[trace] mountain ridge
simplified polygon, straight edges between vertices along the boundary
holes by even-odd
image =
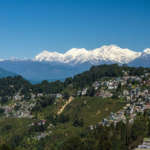
[[[145,49],[143,52],[138,52],[125,48],[120,48],[119,46],[113,45],[107,45],[91,50],[87,50],[84,48],[73,48],[68,51],[64,53],[52,52],[44,51],[37,55],[36,55],[34,59],[20,59],[16,58],[4,60],[0,60],[0,67],[11,72],[14,72],[35,83],[40,82],[43,80],[55,81],[56,80],[63,80],[69,76],[73,76],[84,71],[89,69],[91,66],[105,64],[120,64],[118,65],[126,64],[130,66],[137,67],[141,66],[144,67],[150,67],[150,48]]]
[[[102,47],[91,50],[87,50],[84,48],[73,48],[64,53],[53,52],[49,52],[46,50],[35,56],[35,60],[38,61],[58,62],[62,63],[75,64],[73,65],[78,64],[88,62],[91,64],[97,64],[101,61],[112,61],[118,63],[128,63],[140,56],[143,53],[139,52],[136,52],[132,50],[130,50],[126,48],[120,48],[119,46],[113,45],[109,45],[105,46],[102,46]],[[144,52],[147,53],[147,51]]]

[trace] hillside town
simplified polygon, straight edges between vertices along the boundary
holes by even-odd
[[[126,106],[123,107],[123,109],[117,112],[111,112],[110,116],[108,118],[104,118],[102,122],[100,122],[104,125],[107,125],[113,122],[115,123],[121,121],[121,119],[124,123],[126,119],[126,115],[131,123],[138,112],[139,112],[143,113],[145,109],[150,109],[150,90],[148,87],[150,86],[149,73],[145,73],[144,75],[138,76],[132,76],[128,75],[128,72],[124,72],[124,76],[122,77],[110,78],[103,78],[100,80],[94,82],[91,86],[92,87],[86,87],[80,90],[77,90],[76,94],[72,95],[75,97],[80,96],[90,96],[90,88],[92,88],[92,96],[101,97],[105,99],[110,98],[114,98],[116,97],[126,102]],[[63,93],[58,93],[56,94],[52,93],[45,95],[42,93],[35,94],[31,92],[31,99],[29,100],[24,100],[24,95],[20,95],[18,92],[13,98],[13,102],[12,102],[7,105],[0,105],[0,109],[3,109],[6,117],[27,118],[33,118],[32,112],[32,108],[34,108],[36,104],[36,100],[39,98],[42,98],[42,96],[52,97],[52,96],[60,100],[63,98]]]
[[[100,122],[97,124],[101,124],[105,126],[109,126],[112,123],[116,124],[118,122],[123,121],[125,124],[127,120],[128,119],[130,123],[132,123],[137,113],[144,113],[145,110],[150,109],[150,91],[149,87],[150,83],[149,76],[150,74],[148,73],[143,74],[145,75],[139,76],[129,76],[127,75],[121,78],[116,78],[99,81],[95,81],[92,85],[92,86],[95,90],[95,96],[98,96],[103,98],[107,98],[116,96],[125,101],[127,103],[126,104],[122,109],[117,112],[112,112],[109,114],[111,115],[106,118],[105,118]],[[85,88],[81,91],[78,91],[77,95],[79,95],[79,92],[80,92],[82,96],[88,94],[88,88]],[[92,125],[89,127],[92,129],[95,127]],[[116,94],[117,92],[117,96]]]
[[[110,98],[114,98],[115,101],[115,97],[126,102],[126,106],[121,110],[117,112],[112,112],[108,118],[103,119],[102,125],[103,124],[105,125],[109,123],[107,122],[112,122],[112,121],[116,122],[121,121],[119,120],[125,121],[126,116],[128,116],[130,121],[136,116],[136,113],[140,112],[144,112],[145,109],[150,109],[150,91],[149,87],[150,85],[150,81],[149,79],[150,73],[145,73],[144,75],[138,76],[131,76],[126,72],[124,72],[124,76],[122,77],[110,78],[103,78],[99,81],[95,81],[90,87],[86,87],[80,90],[77,90],[76,94],[72,95],[75,97],[82,96],[90,96],[90,88],[92,88],[92,96],[101,97],[105,99]],[[20,93],[17,93],[13,98],[13,102],[4,105],[0,105],[0,109],[3,109],[6,117],[10,117],[10,116],[18,118],[31,118],[33,117],[31,112],[33,107],[36,105],[36,102],[38,98],[42,98],[42,96],[51,97],[53,97],[60,100],[63,99],[63,93],[59,93],[55,94],[53,93],[47,94],[39,93],[35,94],[31,92],[31,99],[29,100],[24,100],[24,95],[20,95]]]

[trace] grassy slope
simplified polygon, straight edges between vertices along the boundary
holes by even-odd
[[[58,145],[60,144],[61,146],[62,141],[66,139],[68,137],[81,134],[84,133],[85,129],[90,125],[94,125],[98,122],[100,122],[103,118],[108,116],[110,113],[111,112],[115,112],[121,109],[125,104],[125,103],[120,100],[110,99],[104,99],[97,97],[78,97],[72,101],[72,103],[67,106],[62,114],[65,115],[69,115],[70,119],[70,121],[66,123],[62,124],[63,123],[58,123],[52,134],[50,138],[52,139],[55,144],[55,141]],[[73,121],[76,117],[81,118],[83,118],[84,122],[84,126],[82,127],[75,127],[72,125]]]
[[[68,105],[63,113],[63,114],[68,115],[69,115],[71,119],[74,119],[77,115],[79,118],[83,118],[85,126],[88,126],[92,124],[95,124],[100,121],[105,117],[107,117],[110,113],[111,112],[115,112],[119,110],[125,104],[119,100],[111,99],[103,99],[99,97],[80,97],[82,98],[77,98],[69,105]]]

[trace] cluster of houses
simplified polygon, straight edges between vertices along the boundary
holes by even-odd
[[[119,91],[116,90],[120,90],[120,93],[117,95],[120,97],[125,97],[127,101],[133,100],[141,95],[145,95],[145,93],[149,92],[148,89],[142,89],[146,86],[150,86],[150,80],[146,80],[145,77],[149,76],[150,74],[144,74],[146,75],[138,76],[127,76],[112,78],[105,78],[98,81],[95,81],[91,86],[94,88],[95,92],[95,96],[98,96],[104,98],[111,97]],[[76,95],[79,96],[83,96],[88,95],[88,89],[92,87],[85,87],[84,89],[78,90]]]
[[[3,109],[4,111],[4,113],[5,117],[9,117],[22,118],[32,118],[34,117],[31,112],[32,108],[34,108],[36,104],[37,99],[42,97],[45,96],[43,93],[39,93],[35,95],[36,94],[31,93],[31,97],[30,100],[26,100],[24,99],[24,95],[21,95],[19,92],[17,93],[13,96],[13,101],[10,101],[10,103],[3,105],[0,104],[0,109]],[[51,97],[56,97],[54,98],[59,99],[63,97],[64,96],[60,93],[56,93],[58,94],[53,94],[45,95]]]
[[[4,109],[4,113],[5,117],[9,117],[22,118],[31,118],[33,117],[31,113],[32,108],[36,105],[36,102],[34,101],[31,102],[27,101],[14,101],[14,102],[9,104],[9,105],[0,106],[0,108]]]
[[[46,136],[50,136],[48,135],[52,134],[52,130],[50,129],[54,128],[54,125],[50,123],[47,128],[49,130],[45,130],[41,132],[37,132],[32,138],[36,139],[34,140],[39,140],[46,137]],[[38,120],[40,121],[36,121],[29,125],[30,126],[34,128],[37,128],[40,127],[38,128],[43,127],[46,125],[47,121],[45,120]]]
[[[150,103],[144,102],[136,102],[132,104],[129,103],[125,105],[127,106],[122,107],[124,108],[119,111],[115,113],[111,112],[108,118],[104,118],[99,124],[103,125],[104,126],[108,126],[113,123],[116,124],[121,121],[125,123],[126,123],[127,119],[129,120],[129,123],[133,123],[135,118],[138,112],[139,113],[144,113],[144,111],[148,109],[150,110]]]
[[[118,92],[118,96],[119,98],[123,98],[125,100],[126,104],[122,109],[117,112],[111,112],[109,116],[106,118],[105,118],[100,122],[96,125],[91,125],[90,128],[92,130],[97,127],[97,125],[109,126],[109,125],[113,123],[116,124],[116,123],[121,121],[125,123],[126,123],[127,119],[128,119],[131,124],[138,113],[144,113],[144,111],[148,109],[150,110],[150,81],[148,77],[146,81],[145,77],[149,76],[149,74],[147,74],[145,75],[141,76],[125,76],[121,78],[117,78],[103,81],[96,81],[92,86],[97,90],[96,92],[96,96],[99,96],[105,98],[112,97],[115,92],[117,93]],[[119,88],[119,84],[121,85]]]

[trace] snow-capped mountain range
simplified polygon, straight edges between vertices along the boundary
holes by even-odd
[[[141,52],[136,52],[132,50],[130,50],[126,48],[124,49],[119,47],[115,45],[110,45],[108,46],[102,46],[102,47],[91,50],[87,50],[84,48],[79,49],[75,48],[70,49],[70,50],[65,53],[51,52],[49,52],[46,50],[36,56],[35,59],[37,61],[57,62],[61,63],[74,64],[74,65],[77,64],[87,63],[87,62],[94,65],[97,64],[98,64],[104,61],[105,62],[111,62],[125,64],[123,63],[128,63],[134,60],[142,55],[150,54],[150,49],[146,49],[143,53]]]
[[[130,66],[137,66],[150,67],[150,48],[145,49],[143,52],[138,52],[125,48],[121,48],[115,45],[108,45],[106,46],[102,46],[102,47],[91,50],[87,50],[84,48],[79,49],[77,48],[73,48],[64,53],[53,52],[49,52],[46,50],[42,52],[36,56],[32,59],[19,59],[13,58],[5,60],[0,59],[0,68],[7,70],[7,71],[16,73],[21,75],[28,80],[38,82],[44,80],[51,80],[49,81],[55,80],[66,79],[64,78],[69,77],[82,72],[88,69],[93,65],[108,64],[118,63],[119,64],[127,64]]]

